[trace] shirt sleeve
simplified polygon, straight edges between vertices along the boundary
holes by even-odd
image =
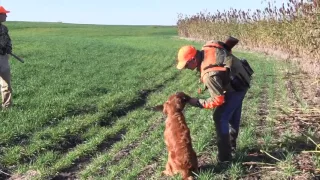
[[[6,34],[7,38],[6,48],[10,49],[11,52],[12,48],[12,44],[11,39],[9,34],[9,30],[7,29],[6,33],[7,32]]]
[[[210,98],[206,99],[199,99],[199,104],[203,107],[201,108],[211,109],[224,103],[224,90],[221,75],[226,72],[214,71],[208,73],[203,77],[203,81],[206,87],[207,87],[210,94]]]
[[[0,24],[0,48],[1,50],[0,54],[4,54],[6,52],[2,52],[6,50],[3,49],[10,49],[11,51],[12,47],[11,38],[10,39],[8,28],[2,24]]]

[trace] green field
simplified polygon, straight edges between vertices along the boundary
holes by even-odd
[[[163,103],[172,94],[178,91],[183,91],[191,96],[208,97],[208,93],[197,95],[197,89],[203,86],[198,83],[198,75],[191,71],[178,71],[175,67],[176,54],[180,46],[191,43],[200,49],[202,44],[178,39],[176,27],[148,26],[115,26],[81,25],[54,23],[7,22],[14,48],[13,52],[27,61],[23,64],[11,58],[14,108],[0,112],[1,125],[0,130],[0,178],[17,177],[28,177],[32,179],[65,179],[69,178],[90,179],[162,179],[161,172],[165,166],[167,155],[163,138],[164,124],[165,117],[160,113],[151,111],[147,108]],[[216,152],[214,127],[211,110],[202,110],[187,106],[184,112],[190,129],[194,148],[198,156],[200,167],[199,179],[234,179],[256,177],[267,179],[271,174],[278,179],[285,179],[298,176],[313,177],[319,173],[320,165],[320,157],[313,153],[301,152],[308,150],[314,150],[319,142],[319,108],[302,95],[308,85],[306,74],[302,74],[293,66],[281,61],[262,55],[245,52],[235,51],[236,56],[248,59],[255,71],[253,83],[244,102],[242,123],[238,151],[233,162],[227,165],[218,164],[215,160]],[[303,161],[309,169],[298,164]],[[309,117],[309,121],[304,120]]]

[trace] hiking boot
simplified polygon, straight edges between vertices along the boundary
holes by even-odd
[[[230,128],[230,132],[229,135],[230,133],[230,138],[231,150],[234,155],[236,152],[237,146],[237,142],[238,132],[232,128]]]
[[[224,134],[226,135],[220,135],[218,138],[218,156],[217,158],[218,162],[222,162],[231,161],[232,159],[231,151],[230,138],[229,134]]]

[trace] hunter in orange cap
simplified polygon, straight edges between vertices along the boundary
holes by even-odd
[[[7,108],[11,106],[12,104],[12,94],[11,79],[11,75],[9,63],[9,56],[12,52],[12,50],[11,37],[10,39],[8,28],[2,23],[6,21],[7,16],[6,14],[10,12],[6,10],[3,6],[0,6],[0,35],[1,33],[0,40],[0,74],[1,86],[2,104],[2,108]]]
[[[10,13],[10,11],[8,11],[2,6],[0,6],[0,14],[3,14]]]
[[[178,53],[178,60],[177,69],[181,69],[185,68],[186,64],[190,61],[191,61],[196,57],[194,56],[198,53],[197,52],[196,48],[190,45],[186,45],[186,46],[181,47]]]
[[[200,99],[192,96],[188,102],[190,105],[204,109],[213,109],[213,119],[215,123],[217,138],[218,155],[217,160],[221,162],[230,161],[232,157],[232,152],[235,152],[236,148],[236,142],[239,132],[242,104],[243,100],[250,85],[250,83],[252,72],[245,68],[242,61],[233,55],[231,51],[232,47],[239,41],[235,38],[229,37],[225,43],[220,41],[211,41],[204,44],[201,50],[198,50],[194,47],[190,45],[182,46],[178,52],[178,58],[177,69],[188,69],[193,70],[195,69],[200,72],[200,81],[204,84],[210,95],[210,98],[204,99]]]

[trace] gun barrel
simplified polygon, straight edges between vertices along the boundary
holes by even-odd
[[[11,54],[11,55],[22,63],[24,63],[24,60],[12,53]]]
[[[229,36],[225,42],[226,47],[227,45],[227,50],[231,51],[231,50],[239,41],[239,40],[231,36]]]

